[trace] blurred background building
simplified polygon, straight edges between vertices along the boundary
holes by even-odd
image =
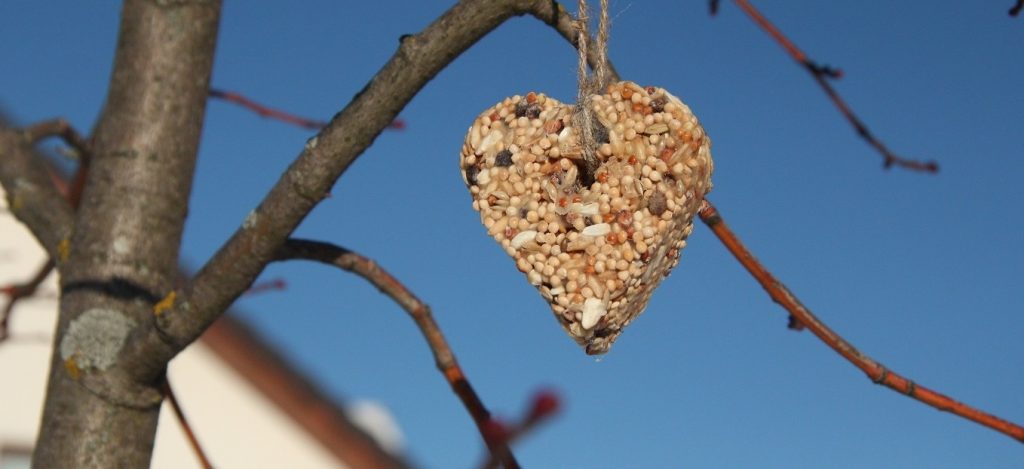
[[[352,403],[344,408],[336,401],[328,398],[240,321],[226,314],[206,334],[173,361],[167,374],[178,399],[202,446],[215,467],[232,468],[284,467],[321,468],[350,467],[403,467],[401,454],[402,436],[386,409],[369,401]],[[51,274],[34,296],[19,301],[12,313],[8,339],[0,344],[0,469],[28,468],[42,410],[58,303],[56,274]],[[45,255],[34,238],[7,210],[6,199],[0,188],[0,287],[29,280],[45,262]],[[154,468],[198,468],[200,464],[168,402],[163,403],[152,464]]]

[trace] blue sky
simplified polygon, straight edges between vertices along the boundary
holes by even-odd
[[[704,1],[612,1],[611,58],[625,79],[665,87],[690,105],[712,137],[716,168],[711,199],[759,258],[823,320],[872,357],[920,383],[1019,423],[1024,421],[1024,210],[1022,127],[1024,120],[1024,19],[1005,16],[1012,1],[760,2],[756,4],[811,56],[847,72],[835,86],[874,132],[897,153],[940,162],[938,176],[881,169],[881,158],[859,139],[805,72],[730,2],[712,19]],[[386,133],[343,175],[330,197],[301,226],[297,235],[339,243],[375,258],[430,304],[474,385],[496,415],[518,416],[535,389],[554,388],[566,399],[564,413],[517,446],[517,454],[527,467],[1021,467],[1024,445],[876,386],[810,335],[786,330],[784,314],[702,225],[698,225],[679,266],[607,356],[598,361],[583,354],[554,321],[542,299],[484,231],[459,175],[457,161],[465,131],[477,114],[507,96],[539,90],[567,102],[575,95],[575,53],[557,34],[531,17],[509,20],[439,74],[403,112],[407,130]],[[362,280],[318,265],[272,265],[263,278],[286,278],[288,291],[247,297],[238,304],[243,316],[331,393],[342,399],[371,398],[389,405],[406,434],[411,458],[427,467],[472,467],[483,451],[471,421],[436,370],[424,341],[405,314]],[[452,2],[226,2],[212,84],[312,118],[327,119],[341,109],[394,52],[401,34],[419,32]],[[118,8],[114,3],[14,1],[0,3],[0,43],[5,44],[0,105],[22,123],[62,115],[87,132],[102,107],[116,37]],[[235,230],[313,133],[264,119],[225,102],[210,102],[183,251],[183,263],[197,267]]]

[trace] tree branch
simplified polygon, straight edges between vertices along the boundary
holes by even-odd
[[[179,301],[172,301],[157,315],[158,335],[173,342],[172,355],[199,336],[205,328],[251,285],[298,225],[327,194],[337,180],[351,164],[397,116],[401,109],[439,72],[479,39],[514,15],[530,14],[551,26],[570,42],[575,40],[570,15],[558,4],[549,0],[463,0],[454,6],[419,34],[402,36],[398,50],[361,92],[312,139],[257,207],[246,218],[245,222],[200,270],[184,290]],[[150,358],[156,362],[165,362],[171,357],[151,354]],[[609,65],[611,80],[617,75]]]
[[[210,97],[233,103],[245,108],[253,112],[262,117],[271,118],[303,128],[314,130],[319,130],[327,125],[327,122],[303,117],[286,112],[260,103],[238,93],[212,88],[208,91]],[[404,129],[405,123],[400,119],[396,119],[389,124],[388,128],[397,130]]]
[[[1023,8],[1024,10],[1024,0],[1016,0],[1015,4],[1013,5],[1009,11],[1009,15],[1012,17],[1017,17]]]
[[[163,389],[165,396],[169,402],[176,417],[183,430],[190,445],[197,457],[203,469],[212,469],[213,467],[210,461],[199,442],[180,405],[174,392],[169,380],[165,380]]]
[[[727,226],[715,207],[706,199],[699,212],[700,218],[713,232],[725,246],[762,286],[773,300],[788,311],[790,315],[802,324],[827,345],[866,374],[874,383],[883,385],[895,391],[936,408],[967,419],[1005,434],[1024,443],[1024,427],[976,409],[916,383],[892,371],[862,353],[818,319],[780,282],[768,272]]]
[[[69,240],[74,222],[74,214],[71,206],[51,180],[46,164],[43,159],[34,152],[32,147],[38,140],[31,132],[24,132],[9,128],[4,121],[0,118],[0,183],[5,189],[8,207],[12,214],[30,230],[52,259],[61,259],[61,245]]]
[[[493,438],[488,429],[492,422],[491,415],[469,382],[458,363],[439,326],[433,318],[430,308],[420,300],[399,281],[372,260],[342,247],[328,243],[290,238],[276,252],[274,260],[310,260],[333,266],[360,276],[369,282],[403,308],[414,321],[426,340],[433,354],[437,367],[472,417],[493,457],[501,462],[507,468],[519,467],[505,439]]]
[[[37,143],[47,137],[60,137],[74,149],[79,161],[79,165],[70,185],[53,169],[44,163],[52,185],[68,201],[73,211],[78,206],[83,188],[91,155],[90,144],[63,119],[54,119],[29,126],[22,130],[23,136],[30,142]],[[0,289],[7,297],[7,301],[0,313],[0,342],[8,338],[8,324],[14,307],[20,300],[34,295],[40,285],[49,275],[56,266],[53,259],[60,258],[50,256],[31,279],[24,283],[8,285]],[[66,252],[66,245],[62,242],[57,245],[58,256],[63,256]],[[42,159],[42,155],[36,155],[36,159]]]
[[[152,306],[158,294],[172,288],[178,276],[178,256],[202,125],[220,13],[219,0],[182,0],[171,2],[124,0],[109,90],[92,138],[93,153],[65,264],[61,268],[61,303],[41,428],[32,463],[38,467],[148,466],[162,395],[160,384],[172,347],[152,333]],[[168,358],[161,361],[150,360],[150,354]],[[117,347],[100,348],[104,342]]]
[[[0,343],[9,338],[8,329],[8,324],[14,307],[21,299],[28,298],[34,295],[38,288],[53,270],[54,264],[51,259],[47,259],[44,263],[37,271],[33,278],[23,283],[8,285],[0,288],[0,293],[7,295],[7,301],[0,313]]]
[[[887,169],[896,166],[912,170],[935,173],[939,170],[938,164],[933,161],[925,162],[903,158],[893,153],[869,131],[866,125],[854,114],[852,110],[831,85],[828,80],[842,77],[842,71],[827,66],[823,66],[810,59],[774,25],[746,0],[735,0],[736,4],[776,41],[783,47],[790,56],[807,70],[819,85],[839,111],[854,128],[858,135],[879,152],[883,158],[883,167]],[[712,2],[712,14],[714,14],[717,2]]]

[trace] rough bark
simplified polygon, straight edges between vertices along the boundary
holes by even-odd
[[[123,345],[152,328],[152,309],[160,294],[172,288],[177,275],[179,250],[202,123],[220,11],[219,1],[175,1],[129,0],[124,3],[119,37],[108,97],[94,133],[94,157],[71,239],[68,261],[62,266],[60,313],[41,431],[32,463],[38,467],[147,467],[150,460],[161,398],[159,385],[165,363],[141,369]]]

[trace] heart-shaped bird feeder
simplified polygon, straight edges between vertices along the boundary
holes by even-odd
[[[712,159],[709,139],[688,107],[665,90],[624,81],[608,86],[607,94],[591,96],[593,151],[588,152],[578,128],[577,108],[538,93],[509,97],[479,115],[469,130],[460,155],[460,167],[483,225],[542,295],[563,327],[590,354],[605,354],[626,325],[644,310],[653,291],[677,264],[702,199],[711,188]]]

